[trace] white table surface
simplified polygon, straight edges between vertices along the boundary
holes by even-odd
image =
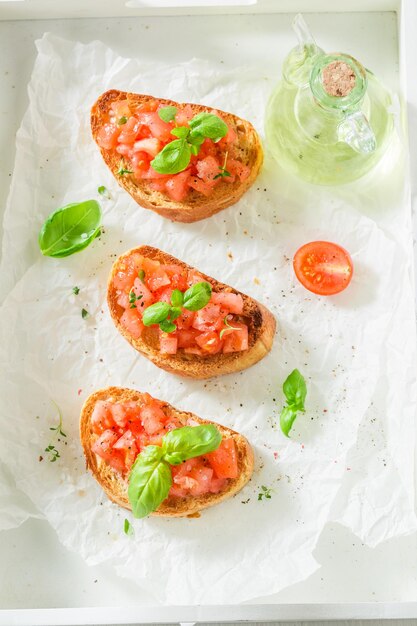
[[[0,533],[0,608],[135,606],[146,603],[146,599],[133,583],[119,579],[107,566],[87,567],[78,555],[70,553],[60,545],[54,532],[43,520],[30,520],[17,529]],[[163,60],[166,54],[164,45],[155,46],[155,38],[161,42],[168,41],[173,18],[131,18],[127,19],[94,19],[0,22],[0,143],[3,148],[0,154],[0,210],[4,210],[14,158],[14,136],[27,104],[26,88],[35,56],[34,40],[48,30],[58,35],[84,42],[99,38],[123,55]],[[377,602],[417,602],[417,535],[392,540],[372,550],[365,546],[347,530],[337,525],[330,525],[324,530],[314,555],[322,567],[307,580],[262,601],[281,603]],[[290,17],[285,15],[263,16],[248,16],[196,17],[185,18],[189,26],[187,39],[178,39],[176,47],[170,49],[170,58],[184,61],[194,54],[220,61],[230,67],[273,55],[279,38],[279,50],[288,50],[295,44],[290,31]],[[394,13],[309,15],[309,23],[319,42],[324,41],[328,49],[341,49],[352,52],[369,67],[379,67],[380,77],[395,90],[398,79],[392,59],[397,59],[396,26]],[[276,58],[277,80],[283,55],[279,53]]]

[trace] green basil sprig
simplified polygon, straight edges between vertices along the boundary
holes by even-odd
[[[184,461],[207,453],[218,448],[221,442],[222,437],[219,431],[214,425],[207,424],[194,427],[188,426],[173,430],[166,434],[163,439],[162,446],[165,460],[172,465],[177,465]]]
[[[70,204],[58,209],[51,214],[44,223],[39,234],[38,240],[40,249],[43,255],[58,258],[65,257],[80,251],[87,247],[100,233],[102,215],[99,203],[95,199],[82,202]]]
[[[145,447],[135,460],[129,475],[128,497],[135,517],[142,518],[155,511],[168,495],[172,482],[172,477],[170,465],[177,465],[185,460],[211,452],[217,449],[221,443],[222,437],[218,429],[212,424],[205,424],[194,427],[187,426],[170,431],[162,439],[162,447],[152,445]]]
[[[280,414],[280,427],[285,436],[289,437],[289,433],[296,418],[299,412],[305,412],[305,401],[307,393],[306,381],[298,369],[294,369],[283,384],[283,391],[287,401],[287,405],[282,410]]]
[[[158,115],[163,121],[168,123],[169,122],[174,120],[177,113],[177,108],[174,106],[167,106],[160,108],[158,111]]]
[[[211,139],[216,142],[226,135],[228,131],[228,126],[221,118],[213,114],[204,112],[198,114],[188,122],[188,126],[180,126],[172,129],[171,133],[178,138],[167,144],[156,156],[151,162],[151,167],[157,172],[163,174],[175,174],[184,170],[188,167],[192,154],[197,155],[203,142],[207,138]],[[164,107],[158,111],[158,115],[165,121],[170,121],[174,119],[177,111],[174,112],[175,107]]]
[[[163,332],[170,333],[176,331],[176,326],[173,322],[180,316],[183,308],[192,311],[196,311],[205,307],[211,298],[212,288],[209,282],[200,282],[193,285],[183,293],[179,289],[175,289],[171,295],[171,304],[164,302],[157,302],[146,308],[143,313],[142,321],[145,326],[151,326],[157,323]]]

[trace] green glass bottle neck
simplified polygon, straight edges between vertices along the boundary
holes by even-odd
[[[367,87],[367,76],[365,68],[355,59],[349,55],[341,54],[332,54],[320,55],[312,68],[309,81],[312,94],[317,103],[324,109],[330,111],[353,111],[359,108],[366,93]],[[345,96],[342,90],[341,95],[334,95],[330,93],[324,79],[325,72],[329,67],[338,66],[347,69],[352,77],[353,87],[349,89]]]

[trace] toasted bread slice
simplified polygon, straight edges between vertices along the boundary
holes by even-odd
[[[142,246],[131,250],[122,255],[115,261],[109,278],[107,298],[110,312],[116,326],[120,332],[135,348],[159,367],[175,374],[196,379],[205,379],[246,369],[263,358],[271,350],[276,327],[275,319],[270,311],[264,306],[250,297],[198,271],[204,280],[210,283],[214,292],[227,292],[241,295],[244,303],[242,318],[248,326],[249,345],[248,349],[240,352],[224,353],[203,356],[186,353],[182,350],[173,355],[159,353],[159,331],[154,327],[145,328],[140,339],[133,338],[128,331],[119,321],[124,309],[117,303],[117,293],[113,283],[113,279],[116,273],[123,265],[124,259],[133,253],[137,253],[152,260],[158,261],[163,264],[175,264],[189,270],[194,269],[176,258],[156,248],[148,246]]]
[[[252,449],[246,438],[233,430],[210,421],[202,419],[191,413],[181,411],[164,402],[162,407],[165,413],[177,419],[183,426],[214,423],[224,438],[233,438],[235,442],[238,461],[238,477],[228,480],[224,489],[218,493],[211,493],[200,496],[177,497],[169,496],[152,515],[171,517],[198,516],[199,511],[203,509],[219,503],[237,493],[249,480],[253,472],[254,461]],[[116,387],[110,387],[95,392],[88,397],[82,409],[80,420],[80,436],[86,460],[87,466],[110,500],[123,507],[131,510],[127,492],[128,488],[127,479],[107,465],[105,461],[92,452],[91,447],[97,437],[91,427],[91,416],[95,405],[98,400],[113,400],[118,402],[133,401],[141,403],[142,393],[131,389]]]
[[[207,218],[237,202],[252,184],[257,176],[263,161],[263,152],[259,137],[253,126],[248,122],[232,114],[218,110],[218,112],[224,120],[237,134],[236,147],[238,158],[242,163],[250,168],[250,176],[242,182],[238,179],[232,183],[217,184],[209,198],[191,188],[184,202],[174,201],[164,193],[152,189],[148,180],[136,180],[133,175],[118,176],[117,172],[120,166],[121,156],[114,150],[109,150],[99,147],[103,158],[118,182],[133,198],[136,202],[145,208],[153,210],[165,218],[180,222],[193,222]],[[115,101],[127,100],[132,113],[140,105],[155,99],[151,96],[129,93],[116,90],[109,90],[100,96],[91,109],[91,123],[92,135],[96,142],[99,131],[108,120],[110,107]],[[195,114],[214,111],[212,108],[196,104],[191,105]],[[159,102],[165,106],[175,106],[180,110],[186,106],[170,100],[158,98]]]

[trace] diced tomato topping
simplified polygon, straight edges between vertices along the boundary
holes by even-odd
[[[123,308],[125,309],[129,308],[129,298],[127,293],[121,292],[117,300],[117,304]]]
[[[119,119],[123,117],[130,118],[131,114],[127,99],[124,100],[119,100],[112,103],[110,107],[111,111],[114,115],[116,117],[116,121],[121,120]]]
[[[154,302],[154,297],[152,293],[139,277],[135,278],[132,289],[133,292],[138,299],[135,301],[136,309],[141,312],[143,310]]]
[[[161,267],[157,267],[156,269],[151,271],[150,273],[146,274],[146,281],[151,291],[153,292],[157,291],[163,287],[170,285],[170,280],[168,276],[165,271]]]
[[[122,436],[113,444],[113,448],[118,449],[123,449],[130,448],[135,445],[135,438],[131,431],[130,430],[126,430]]]
[[[170,279],[172,288],[175,289],[179,289],[184,292],[188,287],[187,278],[187,271],[180,266],[173,264],[171,265],[163,265],[163,269],[168,275]]]
[[[118,139],[119,143],[129,144],[133,144],[137,137],[139,130],[140,125],[136,117],[132,116],[128,120],[125,124],[119,127],[120,133]]]
[[[176,138],[171,134],[172,127],[173,129],[173,124],[164,122],[159,116],[157,112],[151,112],[147,113],[141,113],[136,116],[140,124],[147,126],[150,130],[152,136],[162,141],[167,143],[171,141]]]
[[[160,337],[160,352],[163,354],[176,354],[178,346],[178,341],[177,337],[170,336],[164,333]]]
[[[114,149],[117,145],[118,139],[120,132],[120,127],[114,126],[110,124],[106,124],[98,131],[97,141],[98,145],[102,148],[109,150]]]
[[[198,330],[193,329],[187,330],[178,330],[176,334],[178,339],[178,348],[188,348],[194,346],[196,341],[196,338],[199,334]]]
[[[237,138],[237,134],[235,130],[231,127],[229,127],[228,130],[227,134],[219,141],[219,144],[232,144],[236,142]]]
[[[175,118],[176,123],[180,126],[184,125],[184,126],[188,125],[188,122],[194,117],[194,113],[192,108],[188,103],[187,105],[178,111]]]
[[[196,329],[203,332],[211,331],[217,329],[221,327],[223,323],[222,319],[220,316],[220,306],[218,305],[209,303],[202,309],[198,310],[195,316],[192,326]]]
[[[113,448],[114,445],[119,438],[118,434],[111,430],[105,430],[100,436],[92,445],[91,448],[92,452],[96,454],[114,469],[119,472],[123,472],[125,467],[124,460],[124,456],[121,451]]]
[[[155,138],[149,138],[143,139],[135,142],[133,148],[134,152],[144,152],[148,154],[153,158],[157,155],[160,150],[160,145],[161,145],[159,140]]]
[[[231,437],[226,439],[223,439],[218,449],[206,455],[206,458],[213,469],[217,478],[236,478],[238,475],[238,463],[236,447],[234,440]]]
[[[245,181],[250,175],[250,170],[249,166],[245,165],[238,160],[228,159],[227,164],[227,169],[230,173],[238,176],[241,182]]]
[[[222,342],[217,332],[210,332],[202,333],[196,337],[195,341],[200,348],[205,352],[209,354],[215,354],[220,351],[222,346]]]
[[[156,294],[155,292],[155,296],[159,302],[165,302],[170,303],[173,290],[171,286],[160,289]]]
[[[180,202],[185,198],[188,192],[188,181],[190,177],[190,172],[188,169],[173,176],[166,181],[166,190],[169,196],[175,201]]]
[[[94,407],[91,417],[91,422],[93,429],[96,434],[101,434],[104,430],[115,428],[115,423],[113,419],[112,414],[110,410],[110,403],[106,401],[97,401]]]
[[[224,341],[223,352],[225,353],[236,352],[248,349],[248,328],[245,324],[233,321],[231,324],[236,329],[231,332],[224,335]]]
[[[227,483],[227,479],[221,478],[213,478],[211,479],[210,488],[210,492],[213,493],[217,493],[224,489],[224,488]]]
[[[141,336],[144,326],[142,322],[135,309],[126,309],[120,318],[120,322],[124,328],[128,331],[133,338],[137,339]]]
[[[119,428],[123,428],[127,425],[128,415],[126,409],[122,404],[118,403],[110,403],[110,411],[114,421]]]
[[[203,159],[199,160],[196,165],[198,177],[205,181],[205,182],[214,181],[216,176],[220,175],[220,167],[218,162],[214,156],[208,156]]]
[[[188,183],[190,187],[201,193],[206,196],[210,196],[213,189],[217,181],[212,181],[208,182],[204,181],[197,177],[190,177]]]
[[[124,268],[117,271],[113,280],[113,283],[116,289],[124,290],[129,287],[133,284],[134,277],[136,274],[135,269],[131,268],[124,267]]]
[[[152,435],[161,430],[165,421],[166,421],[166,417],[162,409],[156,404],[151,404],[142,408],[140,412],[140,418],[142,422],[143,426],[145,430],[148,435]]]
[[[178,328],[178,329],[185,330],[189,329],[192,327],[196,314],[195,312],[187,310],[188,309],[183,309],[182,314],[175,322]]]
[[[240,315],[243,313],[243,299],[241,295],[232,293],[222,292],[212,292],[211,302],[219,305],[223,308],[228,310],[230,313]]]

